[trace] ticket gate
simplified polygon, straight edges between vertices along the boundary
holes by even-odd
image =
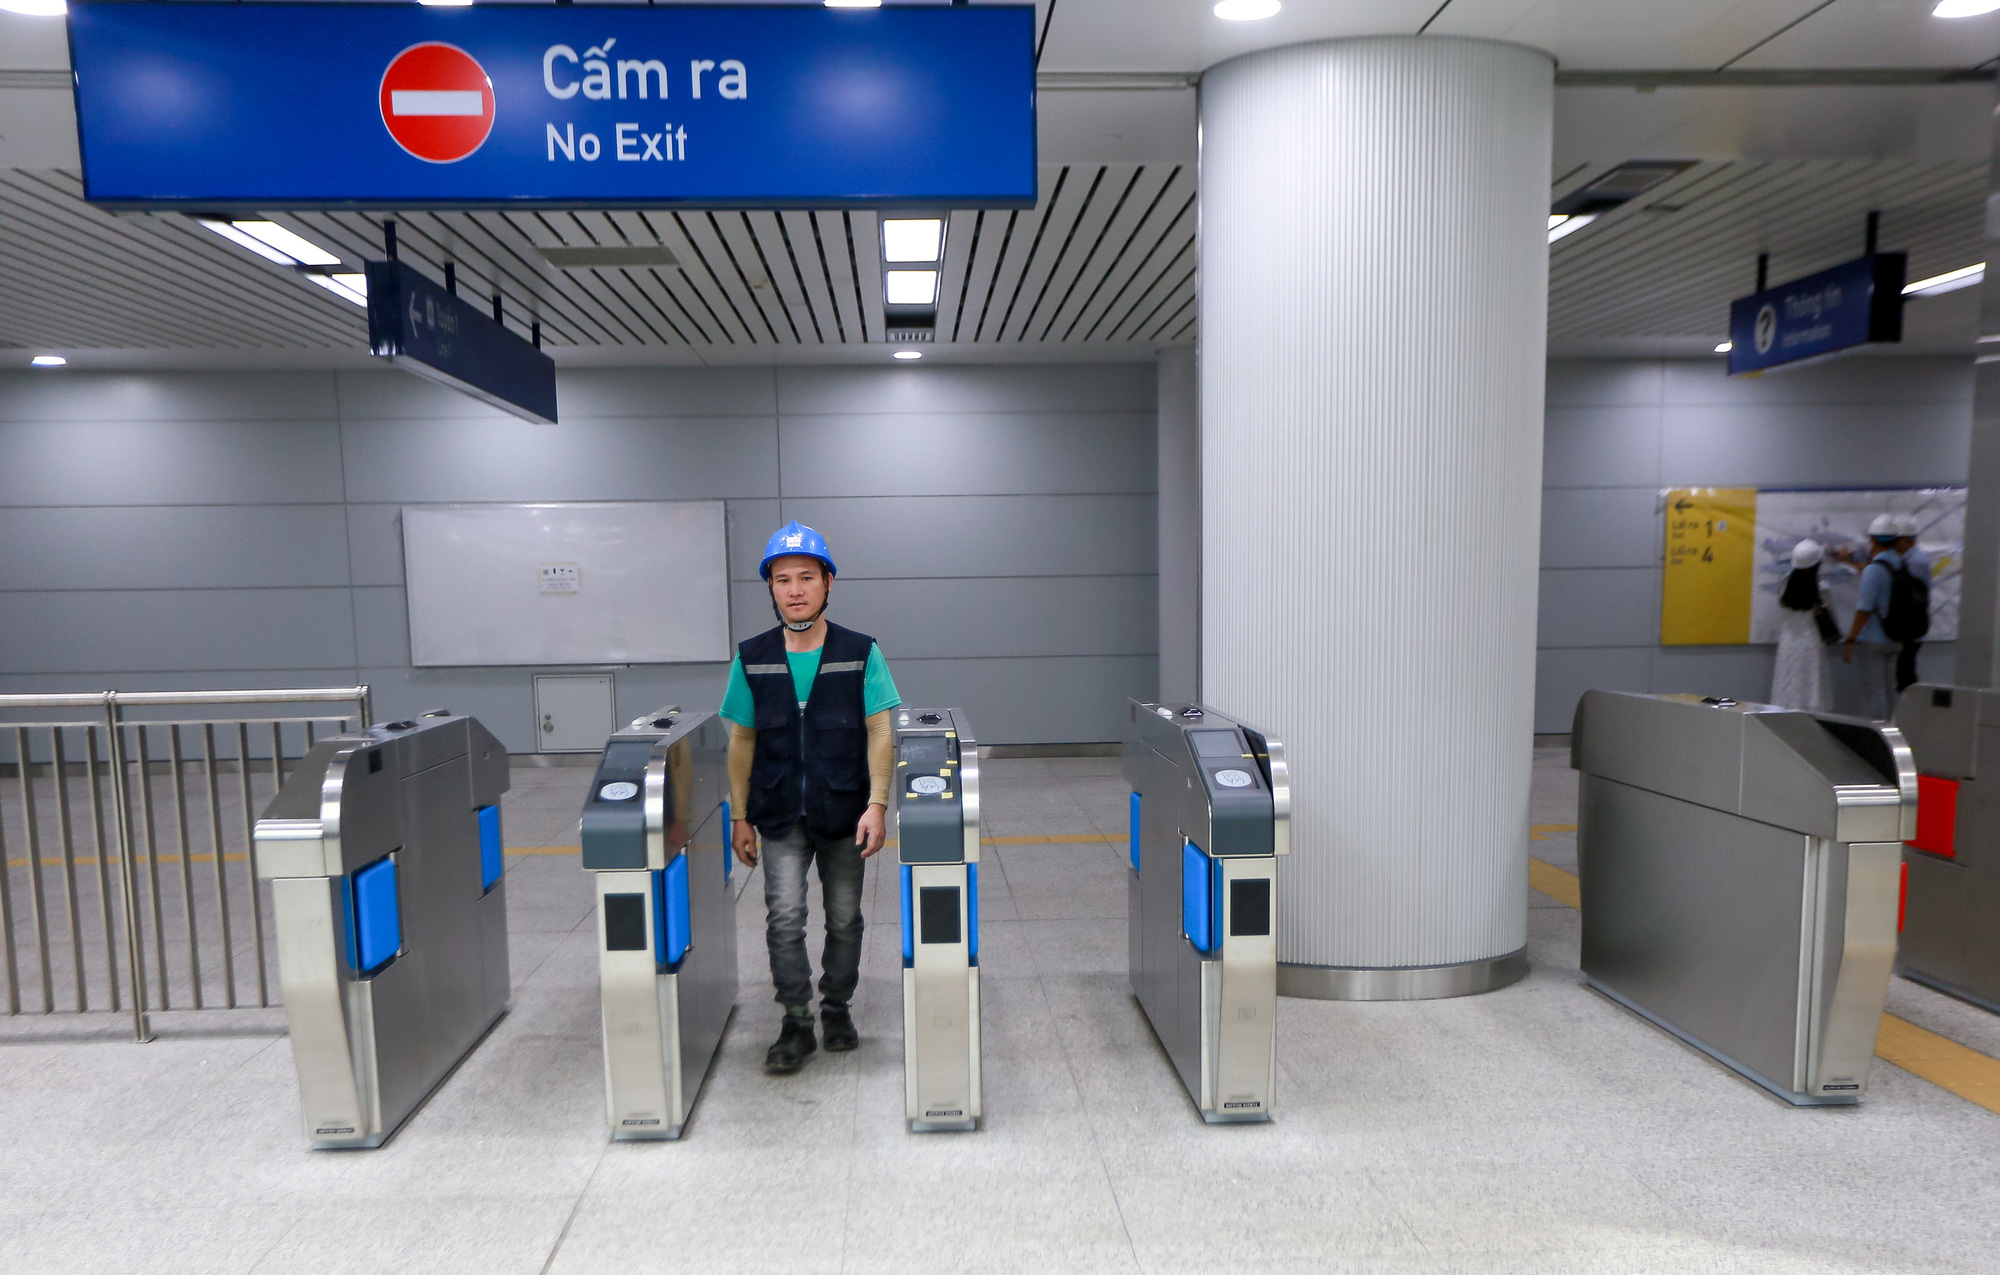
[[[1132,701],[1123,772],[1131,787],[1130,978],[1134,992],[1206,1123],[1265,1121],[1272,1115],[1275,1083],[1276,917],[1276,856],[1289,854],[1290,783],[1282,744],[1251,726],[1202,705],[1169,707]]]
[[[1919,800],[1914,833],[1905,845],[1906,900],[1898,963],[1902,975],[2000,1013],[2000,691],[1916,684],[1904,690],[1896,712],[1896,724],[1909,741],[1918,773]]]
[[[978,948],[979,772],[977,747],[962,710],[898,708],[895,720],[895,787],[901,904],[906,1122],[910,1132],[963,1131],[976,1128],[981,1117],[981,1057]]]
[[[505,1013],[510,995],[508,937],[499,801],[511,782],[505,748],[474,718],[438,713],[319,741],[306,753],[253,828],[256,875],[271,882],[281,981],[308,1139],[313,1148],[373,1148],[383,1144]]]
[[[638,719],[609,738],[582,811],[581,864],[596,880],[607,1117],[615,1141],[679,1139],[734,1011],[737,986],[736,898],[727,796],[727,732],[717,715],[666,707]]]
[[[1710,697],[1590,691],[1578,705],[1573,726],[1572,767],[1580,772],[1578,848],[1582,919],[1582,970],[1589,985],[1795,1105],[1852,1104],[1863,1097],[1897,945],[1901,842],[1914,832],[1917,786],[1910,750],[1892,725]]]

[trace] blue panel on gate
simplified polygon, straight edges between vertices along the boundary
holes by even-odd
[[[373,972],[397,954],[401,946],[396,867],[392,859],[384,858],[352,874],[356,938],[354,952],[357,968],[366,973]]]
[[[1134,871],[1141,870],[1141,795],[1136,791],[1131,794],[1129,806],[1129,836],[1128,847],[1131,864]]]
[[[901,923],[902,929],[902,955],[906,966],[914,960],[914,926],[912,892],[912,875],[910,866],[905,865],[900,868]]]
[[[691,918],[687,854],[679,854],[663,871],[655,873],[659,891],[655,900],[655,913],[658,931],[656,950],[660,964],[671,967],[679,963],[689,947]]]
[[[723,863],[723,872],[726,883],[732,878],[734,857],[733,844],[733,827],[730,802],[725,801],[720,804],[722,835]]]
[[[1212,952],[1216,948],[1214,861],[1197,845],[1191,841],[1184,845],[1183,864],[1183,931],[1195,948],[1204,953]]]
[[[502,838],[499,807],[490,805],[477,809],[480,843],[480,857],[482,881],[482,892],[490,890],[504,872],[504,850]]]
[[[971,964],[976,965],[979,949],[978,900],[978,863],[967,863],[967,934],[969,946],[968,956]]]
[[[87,199],[120,205],[261,208],[442,206],[527,207],[1033,207],[1036,197],[1034,8],[1029,5],[891,5],[870,9],[759,5],[610,6],[206,3],[140,4],[78,2],[69,7],[70,47]]]

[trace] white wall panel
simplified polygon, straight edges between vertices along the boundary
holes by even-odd
[[[232,373],[225,376],[201,373],[113,373],[66,369],[59,371],[0,371],[0,422],[208,422],[212,421],[301,422],[329,420],[338,413],[332,373],[305,371]]]
[[[340,464],[341,445],[339,424],[329,419],[305,421],[100,421],[0,424],[0,505],[124,505],[305,503],[338,502],[343,498]],[[171,388],[180,389],[186,378],[170,378]]]
[[[343,586],[349,583],[344,512],[339,504],[316,505],[152,506],[0,508],[0,590],[159,589],[243,587]]]
[[[1649,646],[1658,640],[1661,576],[1659,567],[1642,568],[1543,570],[1540,581],[1538,644],[1541,649],[1573,647]]]
[[[1117,411],[1093,413],[963,413],[948,415],[871,415],[785,417],[782,439],[782,481],[788,496],[814,496],[1093,493],[1154,491],[1154,413]]]
[[[948,376],[932,375],[932,369],[896,366],[864,368],[830,367],[780,367],[777,372],[779,410],[789,417],[816,414],[931,414],[987,413],[1000,403],[1017,412],[1149,412],[1154,408],[1153,364],[1149,361],[1120,364],[1025,367],[955,367]]]
[[[1644,406],[1614,405],[1593,407],[1549,407],[1545,419],[1544,485],[1551,487],[1659,486],[1662,410],[1658,405]]]
[[[1259,52],[1209,69],[1202,84],[1202,249],[1203,695],[1284,739],[1295,782],[1292,856],[1281,868],[1279,960],[1332,967],[1429,966],[1500,958],[1524,946],[1547,278],[1545,238],[1553,63],[1521,46],[1452,39],[1358,39]]]
[[[227,674],[248,670],[290,668],[352,669],[355,665],[353,612],[347,588],[295,588],[289,589],[160,590],[11,593],[0,604],[0,666],[12,673],[84,673],[114,669],[157,672],[200,671]]]
[[[841,579],[1073,575],[1077,576],[1151,574],[1157,569],[1154,496],[1150,493],[998,496],[790,498],[784,502],[786,514],[818,529],[836,546]]]
[[[1661,560],[1662,540],[1658,493],[1652,487],[1587,488],[1549,488],[1544,492],[1541,535],[1541,564],[1544,570],[1583,567],[1658,567]]]
[[[349,500],[411,502],[650,500],[775,496],[776,425],[769,417],[731,417],[645,421],[618,417],[549,427],[528,424],[510,416],[478,421],[414,419],[351,422],[343,430]]]

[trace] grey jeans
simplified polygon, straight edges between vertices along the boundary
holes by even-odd
[[[789,1010],[810,1008],[812,985],[805,935],[808,916],[807,870],[816,859],[827,923],[819,988],[823,1008],[847,1008],[857,986],[863,927],[861,905],[865,863],[851,833],[840,838],[820,838],[809,833],[801,822],[781,837],[763,839],[762,852],[767,910],[767,944],[777,1002]]]

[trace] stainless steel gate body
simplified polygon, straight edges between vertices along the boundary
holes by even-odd
[[[1650,696],[1591,690],[1581,700],[1574,721],[1572,764],[1580,773],[1578,846],[1582,911],[1582,970],[1592,986],[1796,1105],[1855,1103],[1862,1098],[1896,951],[1901,842],[1915,827],[1916,785],[1910,751],[1894,726],[1690,695]]]
[[[1276,856],[1289,853],[1290,784],[1282,743],[1206,706],[1169,707],[1132,701],[1124,758],[1125,777],[1133,789],[1129,932],[1131,986],[1205,1122],[1268,1121],[1273,1108],[1275,1083],[1276,919]]]
[[[509,757],[500,742],[471,717],[436,714],[320,741],[303,758],[255,827],[256,872],[272,885],[280,974],[308,1138],[314,1148],[379,1147],[447,1076],[505,1012],[510,994],[507,918],[498,804],[509,783]]]
[[[902,931],[906,1123],[911,1132],[962,1131],[976,1129],[982,1115],[977,886],[980,834],[978,749],[962,709],[896,709],[896,803]]]
[[[1918,772],[1919,798],[1916,829],[1904,851],[1907,891],[1898,967],[1904,975],[2000,1013],[2000,691],[1916,684],[1904,691],[1895,718],[1909,742]]]
[[[735,907],[726,770],[727,732],[716,714],[666,707],[635,721],[608,740],[581,819],[582,861],[596,878],[602,1016],[608,1122],[615,1140],[679,1139],[734,1011],[738,975]]]

